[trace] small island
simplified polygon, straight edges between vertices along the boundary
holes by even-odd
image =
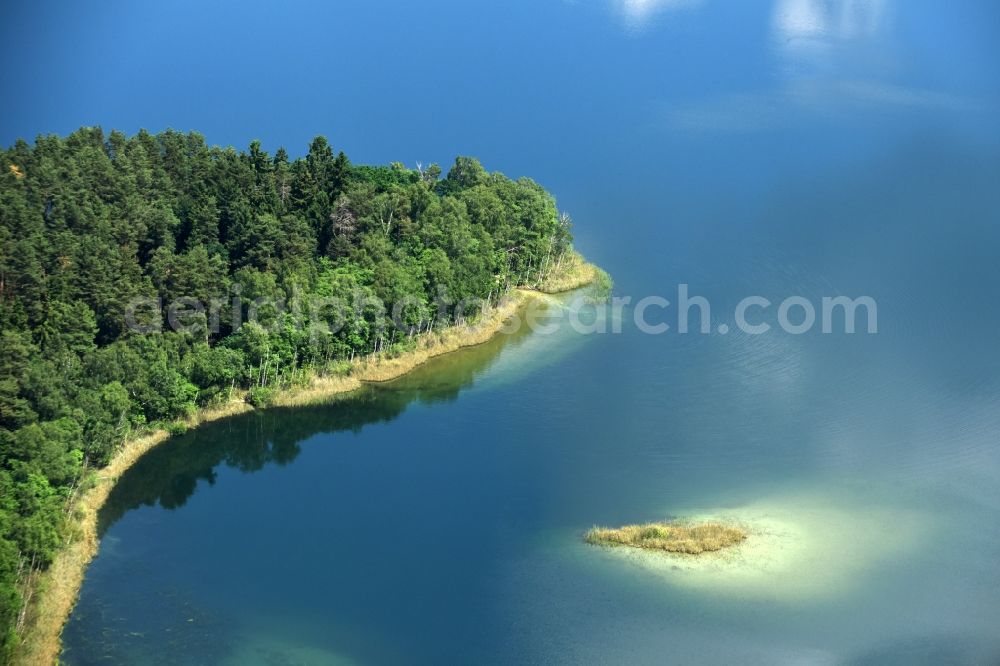
[[[740,543],[747,538],[747,532],[741,527],[714,522],[695,524],[676,522],[654,522],[638,525],[628,525],[618,528],[593,527],[583,537],[588,544],[613,547],[622,546],[681,554],[694,555],[722,550]]]

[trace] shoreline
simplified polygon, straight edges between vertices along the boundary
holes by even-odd
[[[361,388],[364,383],[387,382],[402,376],[434,357],[485,343],[502,330],[507,322],[533,300],[547,294],[565,293],[594,283],[603,271],[574,252],[567,266],[538,285],[514,289],[475,323],[455,325],[420,338],[415,349],[390,357],[373,355],[354,362],[346,374],[338,376],[313,375],[305,385],[279,390],[266,406],[257,408],[247,402],[246,390],[223,405],[199,409],[193,415],[173,422],[188,428],[261,409],[305,406],[320,403]],[[58,663],[62,648],[61,633],[76,604],[88,565],[99,552],[98,515],[117,480],[145,454],[172,436],[165,426],[128,439],[105,467],[91,473],[81,485],[85,489],[72,503],[68,511],[71,523],[69,540],[47,569],[39,575],[28,606],[23,634],[13,657],[13,664],[49,665]]]

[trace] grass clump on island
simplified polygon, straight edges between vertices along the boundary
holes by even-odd
[[[714,523],[690,524],[675,522],[653,522],[639,525],[628,525],[618,528],[594,527],[585,534],[585,540],[588,544],[614,547],[623,546],[674,553],[695,555],[708,552],[718,551],[738,544],[747,538],[746,531],[737,526]]]

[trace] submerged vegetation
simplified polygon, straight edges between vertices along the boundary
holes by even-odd
[[[0,663],[10,660],[23,642],[39,580],[58,554],[94,538],[79,531],[79,514],[97,510],[77,503],[127,444],[169,423],[275,403],[292,402],[356,386],[359,381],[392,378],[427,357],[486,338],[518,285],[554,292],[592,281],[596,273],[572,251],[569,217],[559,214],[553,197],[533,181],[489,173],[475,159],[460,157],[445,176],[437,165],[416,169],[354,165],[320,136],[313,140],[305,157],[293,160],[283,148],[269,156],[255,140],[246,151],[208,146],[197,133],[125,134],[86,127],[65,138],[43,135],[32,146],[22,140],[0,154]],[[141,330],[127,324],[130,305],[141,299],[185,307],[146,315]],[[297,298],[348,303],[347,309],[293,309]],[[464,301],[479,302],[471,313],[459,305]],[[241,324],[254,309],[257,321]]]
[[[747,538],[747,532],[738,526],[715,523],[690,524],[675,522],[654,522],[638,525],[629,525],[618,528],[594,527],[585,534],[585,541],[593,545],[608,546],[626,546],[644,549],[694,555],[716,551],[738,544]]]

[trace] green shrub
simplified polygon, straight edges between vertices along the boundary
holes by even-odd
[[[249,390],[246,398],[247,402],[257,408],[264,408],[271,404],[275,396],[275,389],[272,387],[255,387]]]

